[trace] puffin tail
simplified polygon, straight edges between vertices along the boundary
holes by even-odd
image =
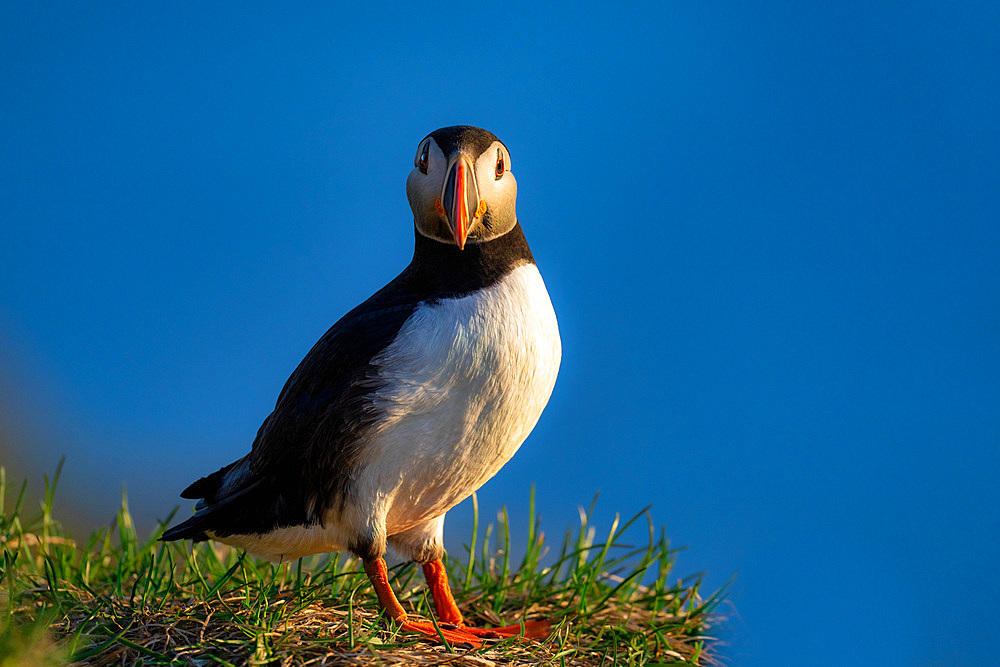
[[[159,539],[161,541],[172,541],[186,539],[191,539],[196,542],[207,540],[208,536],[205,532],[206,516],[197,514],[185,521],[165,531]]]
[[[159,541],[170,541],[188,539],[203,541],[209,539],[205,531],[213,529],[219,514],[232,502],[257,485],[251,484],[243,488],[233,489],[233,481],[244,481],[242,480],[227,480],[228,474],[236,466],[244,462],[245,458],[228,465],[211,474],[197,480],[182,491],[180,497],[188,499],[198,499],[194,515],[181,523],[165,531]]]

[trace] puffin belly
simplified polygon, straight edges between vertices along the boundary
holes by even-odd
[[[300,525],[277,527],[261,534],[238,534],[219,536],[209,532],[208,536],[212,539],[275,562],[286,562],[310,555],[348,549],[350,542],[347,532],[333,522],[328,521],[324,524]]]
[[[422,304],[402,327],[398,336],[376,360],[382,385],[373,402],[381,417],[366,450],[371,456],[358,488],[385,509],[387,534],[392,535],[440,516],[490,479],[514,454],[537,422],[554,386],[562,351],[555,314],[535,264],[518,266],[496,284],[469,295]]]

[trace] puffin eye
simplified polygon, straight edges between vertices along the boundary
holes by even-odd
[[[419,150],[417,157],[415,161],[415,165],[423,174],[427,174],[429,155],[429,143],[425,143]]]
[[[497,181],[502,177],[505,170],[505,163],[503,155],[502,150],[498,148],[497,153],[497,159],[495,167],[495,177]]]

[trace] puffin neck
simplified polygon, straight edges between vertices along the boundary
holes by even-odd
[[[525,239],[520,223],[516,223],[508,233],[485,242],[467,244],[462,251],[455,245],[428,238],[415,229],[415,247],[413,259],[407,271],[410,279],[432,293],[434,298],[444,298],[463,295],[493,285],[517,267],[526,264],[534,264],[534,259]]]

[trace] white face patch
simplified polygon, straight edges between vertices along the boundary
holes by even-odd
[[[516,224],[516,207],[517,183],[511,171],[511,157],[505,146],[500,141],[496,141],[479,156],[472,156],[474,176],[479,199],[489,213],[490,229],[483,228],[481,216],[474,220],[469,230],[468,243],[475,243],[495,238],[509,231]],[[428,137],[418,145],[415,160],[416,165],[409,175],[406,187],[408,200],[420,233],[431,238],[440,235],[422,228],[421,220],[426,225],[436,221],[441,215],[436,209],[435,202],[441,199],[449,164],[448,159],[432,137]],[[504,166],[501,178],[496,178],[498,155]],[[426,163],[426,174],[418,166]],[[444,242],[450,242],[450,238],[438,238]]]
[[[416,167],[411,171],[407,179],[406,186],[407,195],[411,208],[416,212],[429,206],[433,211],[433,203],[440,195],[446,174],[447,158],[434,140],[428,137],[418,148],[418,160],[420,151],[427,147],[427,173],[425,174]]]
[[[503,144],[498,141],[476,159],[475,170],[480,196],[493,210],[493,215],[500,217],[506,215],[516,217],[516,207],[517,183],[511,170],[510,156]],[[500,179],[496,178],[496,167],[498,152],[502,155],[504,164],[504,172]]]

